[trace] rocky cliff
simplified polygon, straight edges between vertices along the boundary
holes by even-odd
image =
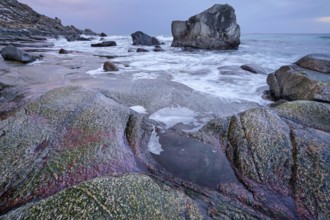
[[[73,26],[66,26],[62,25],[61,20],[58,18],[53,19],[35,12],[34,10],[27,5],[21,3],[16,0],[0,0],[0,35],[4,36],[8,35],[23,36],[30,36],[34,35],[55,37],[59,36],[63,36],[70,41],[78,39],[80,34],[86,33],[89,34],[96,34],[90,30],[80,30]]]

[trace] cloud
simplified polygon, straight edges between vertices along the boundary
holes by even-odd
[[[316,19],[317,22],[328,23],[330,23],[330,16],[326,17],[320,17]]]

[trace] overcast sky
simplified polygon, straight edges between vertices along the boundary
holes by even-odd
[[[115,35],[130,34],[138,30],[154,35],[171,35],[171,21],[176,20],[186,20],[191,16],[196,14],[210,7],[216,3],[222,4],[227,3],[231,5],[235,8],[238,23],[241,27],[242,33],[330,33],[330,0],[255,0],[251,1],[245,0],[231,0],[223,1],[201,0],[111,0],[18,0],[29,5],[38,12],[53,18],[58,16],[65,25],[73,25],[81,29],[90,28],[97,32],[104,32]]]

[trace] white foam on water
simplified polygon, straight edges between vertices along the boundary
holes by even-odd
[[[88,71],[86,73],[90,75],[94,75],[103,74],[107,72],[105,70],[104,72],[103,66],[102,64],[101,67],[97,69]]]
[[[160,155],[160,154],[163,150],[159,142],[159,136],[158,138],[156,131],[155,133],[155,128],[154,128],[149,140],[148,147],[149,152],[154,153],[152,154]]]
[[[37,66],[45,62],[44,60],[37,60],[35,61],[34,61],[30,63],[29,63],[26,65],[33,66]]]
[[[132,74],[132,78],[133,80],[148,79],[157,79],[159,75],[155,73],[141,72],[137,73]]]
[[[166,129],[170,128],[179,123],[181,123],[192,126],[199,126],[200,124],[196,118],[199,114],[187,108],[181,107],[166,107],[168,108],[163,108],[155,112],[148,117],[151,119],[162,123],[165,125]]]
[[[237,51],[217,51],[195,50],[190,51],[171,47],[172,37],[162,36],[157,36],[160,41],[166,43],[160,46],[166,51],[162,52],[153,52],[153,47],[141,46],[133,46],[131,36],[109,36],[104,38],[105,41],[114,40],[118,45],[114,47],[96,48],[90,46],[90,45],[101,41],[99,37],[91,41],[84,41],[68,42],[64,39],[55,40],[51,40],[57,49],[63,48],[67,50],[86,52],[96,55],[108,55],[119,56],[111,61],[118,63],[129,63],[129,67],[126,67],[121,71],[131,75],[133,80],[148,79],[156,79],[163,73],[170,75],[172,80],[190,87],[195,90],[206,93],[237,102],[243,100],[253,101],[262,104],[268,103],[261,98],[262,94],[262,87],[267,88],[266,79],[267,75],[259,74],[251,74],[240,70],[238,67],[244,64],[252,63],[264,68],[269,74],[282,66],[294,62],[308,51],[300,46],[300,42],[305,42],[304,46],[308,49],[309,53],[316,52],[323,52],[326,47],[314,39],[312,35],[299,37],[286,35],[280,38],[274,35],[247,35],[241,37],[242,43]],[[236,66],[238,70],[233,70],[230,74],[226,74],[217,68],[224,66]],[[135,50],[139,47],[147,49],[151,52],[146,53],[128,52],[129,48]],[[101,67],[99,69],[88,71],[88,74],[96,75],[104,73]]]
[[[142,106],[133,106],[129,107],[129,108],[136,112],[143,114],[147,114],[147,110]]]

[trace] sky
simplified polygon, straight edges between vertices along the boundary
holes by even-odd
[[[230,4],[235,8],[237,21],[241,28],[241,33],[330,33],[330,0],[230,0],[225,1],[203,0],[196,1],[188,0],[79,0],[17,0],[30,6],[36,11],[53,18],[57,17],[61,19],[63,25],[73,25],[81,29],[90,28],[98,33],[103,32],[114,35],[127,35],[137,31],[142,31],[149,34],[156,35],[171,35],[171,22],[174,20],[186,20],[190,17],[203,11],[215,4]]]

